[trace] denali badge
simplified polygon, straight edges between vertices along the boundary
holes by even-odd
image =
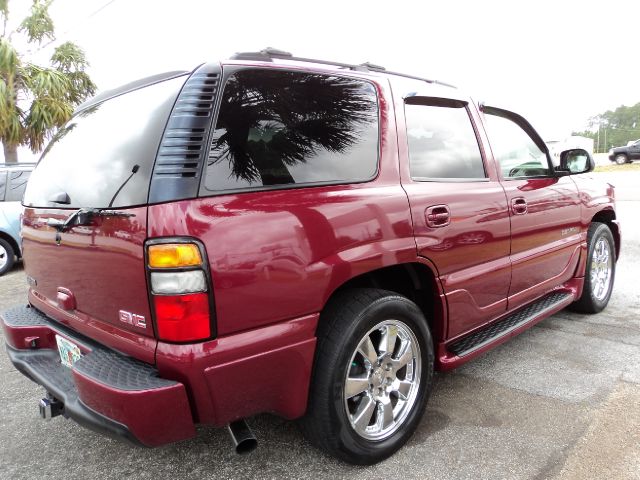
[[[146,320],[144,316],[139,315],[130,313],[126,311],[120,310],[119,313],[119,320],[125,323],[138,327],[142,328],[146,328]]]

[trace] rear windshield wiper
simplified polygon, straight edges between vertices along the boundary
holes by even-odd
[[[107,209],[89,208],[81,208],[74,212],[64,221],[50,218],[47,222],[47,226],[54,227],[59,232],[64,232],[76,226],[90,225],[93,219],[98,216],[105,217],[130,217],[136,215],[111,209],[115,199],[129,181],[138,171],[140,167],[137,164],[133,166],[131,173],[128,177],[120,186],[112,197]],[[69,204],[70,200],[69,195],[65,192],[59,192],[50,199],[51,203]]]
[[[47,221],[47,225],[54,228],[59,232],[65,232],[76,226],[90,225],[95,217],[131,217],[136,215],[134,214],[108,209],[84,208],[80,208],[69,216],[65,221],[51,218]]]

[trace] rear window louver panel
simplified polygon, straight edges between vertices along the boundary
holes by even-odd
[[[196,197],[204,162],[208,153],[207,142],[221,75],[220,64],[206,64],[194,72],[185,83],[173,108],[158,151],[153,173],[149,199],[149,203],[156,203]]]

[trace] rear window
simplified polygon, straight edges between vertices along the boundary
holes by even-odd
[[[298,72],[250,69],[234,73],[226,82],[217,122],[212,137],[212,145],[200,194],[204,196],[223,191],[290,186],[355,182],[371,180],[377,172],[379,135],[378,130],[378,105],[375,87],[371,83],[353,78]]]
[[[59,130],[47,147],[32,175],[25,194],[24,205],[34,207],[49,207],[54,206],[78,208],[82,207],[107,208],[113,199],[113,208],[128,207],[147,203],[150,178],[159,143],[173,104],[187,76],[182,76],[133,91],[105,101],[80,112]],[[64,193],[68,194],[71,204],[65,205],[51,203],[52,198]],[[119,189],[131,174],[137,164],[137,171],[118,194]]]

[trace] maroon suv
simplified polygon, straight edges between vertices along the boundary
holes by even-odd
[[[495,106],[479,105],[451,85],[387,71],[370,63],[357,66],[303,59],[270,49],[200,66],[193,71],[162,74],[103,93],[82,106],[49,144],[32,176],[25,193],[22,235],[29,302],[2,313],[9,357],[18,370],[47,390],[39,408],[46,419],[62,414],[90,428],[149,447],[194,437],[196,424],[228,426],[241,451],[256,442],[243,419],[265,411],[298,420],[310,442],[349,462],[367,464],[386,458],[404,444],[419,423],[431,389],[434,370],[448,370],[465,363],[567,306],[589,314],[602,310],[610,300],[620,243],[613,188],[585,175],[595,165],[585,150],[566,150],[554,166],[543,140],[523,117]]]

